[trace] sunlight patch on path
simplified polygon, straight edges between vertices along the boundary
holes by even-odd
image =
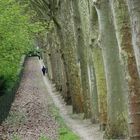
[[[53,101],[56,106],[57,107],[58,107],[60,114],[65,121],[65,123],[66,123],[68,127],[70,127],[73,131],[75,133],[81,137],[81,140],[103,140],[103,132],[102,134],[99,130],[99,126],[91,123],[90,120],[73,119],[70,115],[70,112],[68,112],[67,107],[63,101],[60,95],[61,94],[57,94],[59,93],[55,91],[54,90],[51,83],[46,76],[42,76],[48,92],[52,98]],[[42,61],[43,60],[39,60],[39,63],[41,67],[44,65]]]

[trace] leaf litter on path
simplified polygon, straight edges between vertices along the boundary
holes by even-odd
[[[5,121],[0,126],[0,140],[11,140],[15,137],[21,138],[19,139],[22,140],[39,140],[39,138],[43,135],[52,140],[57,140],[58,138],[58,125],[55,119],[51,114],[49,110],[50,102],[46,95],[46,86],[45,86],[43,81],[42,80],[42,73],[41,73],[39,64],[37,62],[37,58],[31,58],[26,61],[26,62],[24,71],[19,88],[16,94],[15,100],[12,105],[11,108],[9,115]]]

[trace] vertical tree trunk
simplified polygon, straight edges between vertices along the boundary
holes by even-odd
[[[125,0],[118,0],[117,2],[114,0],[113,0],[109,2],[111,2],[114,19],[115,26],[118,43],[120,47],[120,53],[123,59],[123,64],[125,65],[126,73],[126,79],[128,83],[129,93],[129,113],[130,117],[129,124],[129,135],[132,140],[140,139],[140,133],[139,135],[140,129],[140,114],[139,116],[140,109],[139,105],[140,99],[140,82],[139,75],[137,70],[137,66],[134,54],[134,52],[132,44],[132,40],[130,24],[129,17],[128,8]]]
[[[83,112],[83,99],[81,87],[80,82],[80,78],[78,72],[79,69],[78,68],[76,62],[76,52],[74,52],[74,49],[70,42],[69,46],[65,44],[66,40],[65,42],[64,37],[65,35],[65,39],[68,39],[70,34],[67,34],[67,35],[62,33],[61,29],[58,29],[58,27],[56,27],[57,29],[57,34],[58,34],[61,45],[61,50],[63,50],[62,55],[63,53],[63,58],[65,62],[66,70],[67,68],[68,83],[67,83],[69,88],[69,92],[67,93],[70,93],[73,107],[73,112],[75,113],[79,113]]]
[[[57,89],[59,89],[59,83],[60,85],[59,79],[60,81],[59,77],[58,62],[58,54],[56,48],[56,43],[55,45],[56,41],[54,43],[54,38],[55,34],[54,36],[54,30],[50,35],[49,39],[50,41],[50,55],[51,53],[50,57],[52,66],[52,72],[53,82],[54,82]],[[46,57],[45,55],[44,57]]]
[[[50,56],[47,52],[46,56],[47,55],[46,57],[47,61],[46,59],[47,63],[48,71],[48,76],[51,81],[53,79],[52,74],[52,66]]]
[[[64,99],[64,101],[65,101],[67,105],[71,105],[72,104],[71,101],[71,97],[68,92],[68,87],[67,83],[68,81],[66,73],[66,70],[64,62],[64,57],[63,59],[62,55],[60,60],[61,62],[61,66],[62,78],[61,76],[62,84],[62,95]]]
[[[125,112],[126,109],[124,105],[124,95],[126,94],[123,88],[125,86],[123,78],[124,78],[122,72],[120,64],[119,55],[119,50],[115,34],[114,27],[111,20],[111,10],[109,4],[109,0],[95,0],[94,3],[97,10],[98,15],[99,25],[100,34],[99,43],[101,43],[102,50],[103,54],[103,58],[104,62],[105,70],[107,85],[107,101],[108,117],[108,121],[106,133],[105,135],[109,138],[113,138],[124,137],[126,128],[126,119]]]
[[[102,54],[101,49],[97,47],[96,47],[94,48],[93,49],[93,57],[95,69],[96,81],[98,95],[99,111],[99,121],[101,130],[104,130],[107,123],[107,93],[106,82],[104,68]]]
[[[76,113],[84,112],[83,111],[83,98],[82,89],[79,72],[79,68],[77,64],[77,57],[76,48],[74,43],[75,39],[74,38],[73,25],[71,13],[70,1],[60,3],[59,11],[57,14],[58,20],[59,18],[59,22],[61,25],[61,27],[57,26],[57,23],[56,25],[57,33],[60,41],[61,47],[61,52],[63,56],[64,62],[65,60],[65,65],[67,69],[68,81],[69,91],[71,96],[73,108],[73,112]]]
[[[92,123],[98,123],[99,121],[99,106],[98,99],[97,86],[95,72],[94,63],[93,65],[93,60],[92,51],[90,47],[88,50],[88,60],[89,58],[88,63],[89,63],[88,66],[89,82],[90,91],[90,95],[91,111],[91,119]]]
[[[128,8],[125,1],[123,0],[119,0],[117,3],[113,0],[111,3],[113,11],[114,18],[116,31],[118,41],[119,47],[120,45],[121,54],[124,59],[123,60],[125,65],[127,82],[128,82],[129,94],[129,112],[130,116],[129,125],[129,131],[130,139],[140,139],[140,133],[139,135],[140,130],[140,126],[139,115],[140,109],[139,105],[140,97],[139,99],[140,93],[140,81],[136,63],[133,49],[132,45],[131,34],[130,23],[129,19]],[[135,47],[134,49],[136,49]]]
[[[95,73],[96,79],[96,83],[98,95],[98,99],[99,113],[99,118],[100,128],[104,130],[107,123],[107,95],[106,82],[104,68],[103,60],[102,56],[102,52],[100,46],[97,45],[98,33],[99,32],[98,28],[98,20],[97,13],[95,9],[96,8],[92,6],[94,5],[90,2],[90,45],[92,53],[92,57],[94,62]]]
[[[140,1],[138,0],[126,0],[128,4],[129,9],[129,13],[131,21],[132,33],[133,46],[136,60],[138,72],[139,74],[139,78],[140,76]]]
[[[79,10],[78,4],[78,0],[72,0],[73,19],[74,23],[74,29],[75,33],[76,45],[78,52],[78,59],[80,63],[81,73],[82,87],[84,99],[84,110],[85,116],[86,118],[90,117],[91,110],[90,109],[89,89],[88,75],[87,54],[87,49],[85,45],[83,31],[82,31],[80,15]]]

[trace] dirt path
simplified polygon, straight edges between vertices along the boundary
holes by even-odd
[[[77,115],[72,114],[72,107],[70,106],[66,106],[63,100],[58,92],[57,93],[53,85],[48,79],[47,77],[43,77],[44,82],[46,85],[48,92],[52,98],[54,103],[55,103],[55,105],[59,108],[60,112],[61,115],[67,125],[68,126],[77,134],[81,137],[81,140],[103,140],[103,132],[102,134],[99,130],[99,125],[93,124],[92,124],[90,120],[86,119],[88,120],[83,120],[82,117],[83,116]],[[43,64],[43,62],[39,61],[41,67]]]
[[[20,138],[20,140],[39,140],[42,134],[42,136],[46,136],[52,140],[58,140],[58,125],[53,115],[51,115],[50,111],[49,111],[54,101],[55,104],[58,108],[62,117],[65,121],[68,126],[78,135],[81,137],[81,140],[102,140],[102,134],[99,130],[99,126],[91,124],[92,123],[88,120],[83,120],[79,118],[82,116],[76,115],[72,115],[72,110],[71,106],[66,106],[64,102],[60,96],[58,92],[56,92],[53,84],[51,84],[47,77],[43,76],[40,69],[42,65],[42,61],[40,61],[36,58],[30,58],[26,63],[24,72],[20,86],[17,92],[15,100],[11,108],[10,114],[8,118],[6,120],[0,127],[0,140],[11,140],[14,138]]]
[[[46,93],[46,87],[42,79],[42,74],[40,70],[40,66],[37,58],[30,58],[26,63],[25,68],[21,82],[19,89],[18,89],[14,103],[12,105],[9,117],[6,120],[0,127],[0,140],[15,140],[19,137],[20,140],[39,140],[40,136],[42,135],[46,136],[52,140],[56,140],[58,135],[57,132],[59,131],[57,130],[58,126],[55,120],[55,118],[53,118],[49,112],[49,107],[51,106],[52,102],[49,98]]]

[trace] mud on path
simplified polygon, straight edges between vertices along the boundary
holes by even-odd
[[[76,134],[80,136],[81,140],[102,140],[102,134],[99,130],[99,126],[91,124],[90,120],[84,120],[82,119],[82,115],[76,115],[72,114],[72,107],[70,106],[66,106],[59,93],[55,91],[54,85],[49,81],[47,77],[43,76],[41,72],[41,66],[43,65],[42,61],[39,61],[38,58],[29,58],[25,65],[25,67],[23,75],[19,89],[18,89],[14,103],[12,105],[9,117],[6,119],[0,127],[0,140],[12,140],[15,136],[15,139],[17,135],[21,140],[39,140],[39,139],[42,135],[46,136],[51,140],[58,140],[58,128],[59,126],[56,121],[54,116],[50,113],[51,106],[53,106],[53,103],[57,106],[60,112],[60,114],[65,121],[65,122]]]

